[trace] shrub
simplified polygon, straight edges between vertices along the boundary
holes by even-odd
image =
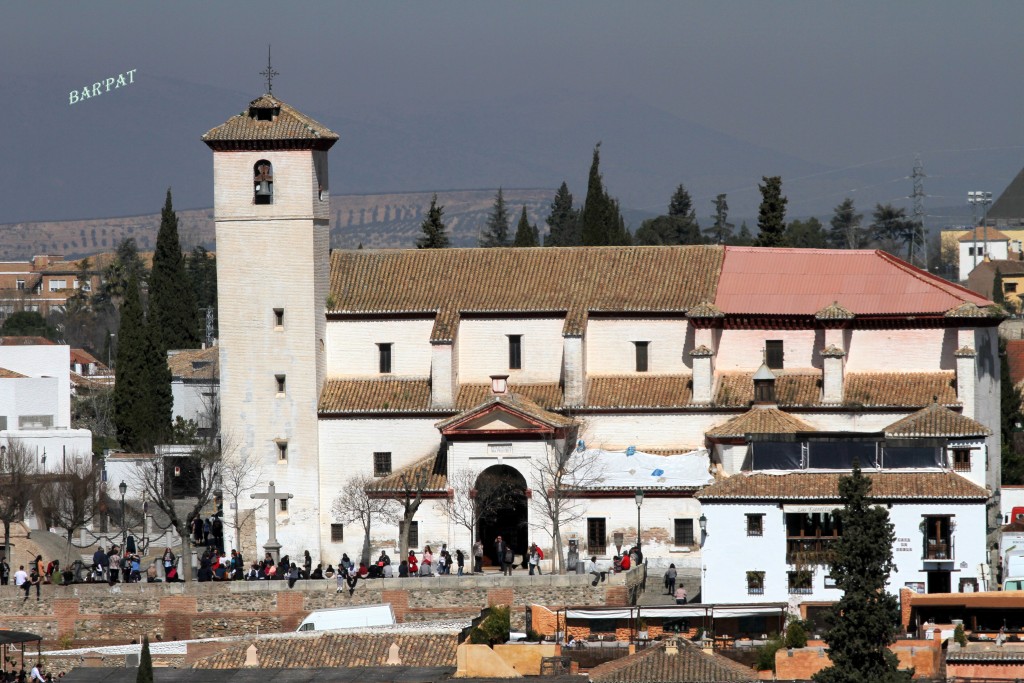
[[[785,635],[784,645],[788,648],[802,648],[807,645],[808,637],[805,622],[798,619],[794,619],[788,624]]]
[[[964,629],[962,624],[958,624],[955,628],[953,636],[955,642],[962,647],[966,646],[968,642]]]
[[[778,634],[773,634],[771,638],[765,644],[758,648],[755,669],[759,671],[763,671],[768,670],[775,671],[775,656],[777,651],[784,647],[784,642],[782,637]]]
[[[510,608],[506,606],[492,607],[488,616],[471,631],[469,638],[471,644],[484,644],[503,643],[508,641],[510,629]]]

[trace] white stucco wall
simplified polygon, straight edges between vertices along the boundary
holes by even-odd
[[[820,566],[814,573],[811,594],[789,595],[787,572],[794,569],[785,562],[786,536],[784,513],[775,500],[765,504],[751,502],[740,504],[706,503],[702,508],[708,521],[708,530],[703,549],[704,571],[703,602],[764,602],[796,600],[829,601],[841,598],[840,590],[825,587],[826,568]],[[950,502],[895,503],[889,510],[897,541],[893,553],[897,569],[890,578],[889,591],[895,594],[908,582],[928,582],[926,568],[952,568],[951,584],[957,592],[960,578],[980,578],[979,566],[986,561],[985,542],[985,503],[958,504]],[[957,525],[954,531],[955,555],[952,562],[940,563],[922,560],[923,548],[922,515],[953,515]],[[765,571],[764,594],[747,594],[746,571]],[[750,538],[745,534],[747,513],[763,513],[764,535]]]
[[[722,331],[714,364],[716,372],[739,371],[755,371],[763,361],[763,352],[766,340],[783,340],[784,369],[822,368],[820,352],[824,346],[824,330],[778,330],[728,329]]]
[[[563,341],[562,334],[563,318],[530,318],[532,319],[461,320],[456,342],[459,380],[463,383],[489,383],[492,374],[509,374],[509,383],[556,383],[561,378]],[[509,369],[509,335],[522,335],[521,346],[521,370]]]
[[[931,372],[954,369],[955,331],[938,328],[918,329],[853,329],[847,350],[846,373],[889,372]]]
[[[990,240],[986,242],[983,236],[976,241],[959,242],[959,281],[966,281],[970,273],[977,265],[983,262],[986,255],[993,260],[1007,260],[1009,251],[1009,240]],[[995,230],[990,227],[990,231]]]
[[[666,413],[662,414],[590,414],[577,416],[585,425],[585,439],[589,448],[623,448],[632,445],[642,448],[681,448],[686,449],[703,447],[705,442],[705,432],[713,426],[727,421],[732,415],[717,413]]]
[[[0,443],[9,445],[12,441],[16,441],[21,445],[33,456],[36,465],[42,470],[49,472],[60,471],[64,464],[75,458],[92,458],[92,433],[86,429],[54,429],[52,430],[0,430]]]
[[[37,413],[23,412],[19,414],[50,414],[54,416],[53,427],[58,428],[70,428],[70,398],[71,394],[70,371],[70,347],[65,345],[50,345],[8,346],[0,346],[0,367],[22,374],[29,378],[53,378],[45,385],[33,385],[32,389],[16,390],[17,402],[25,406],[32,405],[53,405],[49,413]],[[44,393],[48,398],[29,396],[36,392]],[[9,428],[17,428],[17,423],[8,419]]]
[[[213,411],[219,410],[218,385],[212,382],[174,380],[171,385],[173,401],[173,418],[181,417],[186,420],[193,420],[201,428],[209,428]]]
[[[593,375],[611,375],[632,374],[636,373],[635,341],[648,341],[648,374],[671,374],[688,372],[691,366],[691,359],[688,353],[693,347],[693,335],[687,320],[623,319],[598,319],[590,318],[587,328],[587,370]]]
[[[391,343],[391,375],[399,377],[429,377],[431,373],[431,354],[430,335],[433,324],[433,319],[417,320],[384,320],[376,321],[354,320],[332,320],[327,323],[327,374],[332,377],[381,377],[379,370],[379,343]]]

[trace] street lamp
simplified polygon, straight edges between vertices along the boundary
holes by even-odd
[[[635,500],[637,508],[637,536],[636,545],[639,551],[641,547],[640,518],[640,514],[644,496],[644,492],[642,488],[638,487],[635,491]]]
[[[707,531],[707,520],[706,516],[702,512],[702,514],[698,520],[699,525],[702,535],[706,535]]]
[[[123,480],[118,486],[121,496],[121,515],[122,537],[122,543],[121,547],[122,553],[126,543],[127,529],[125,523],[125,497],[128,487],[126,483]]]
[[[112,357],[114,342],[117,333],[111,332],[109,336],[110,337],[110,341],[108,345],[108,370],[111,370],[113,368],[112,363]]]

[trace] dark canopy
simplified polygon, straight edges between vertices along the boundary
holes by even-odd
[[[4,630],[0,630],[0,645],[7,645],[20,643],[41,641],[43,638],[39,635],[27,632]]]

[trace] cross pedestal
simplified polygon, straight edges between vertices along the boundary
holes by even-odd
[[[276,538],[276,515],[277,511],[276,504],[278,500],[285,500],[293,498],[293,495],[289,493],[276,493],[275,485],[272,480],[268,485],[268,491],[265,493],[254,493],[249,495],[253,499],[262,499],[268,501],[268,518],[269,536],[267,541],[264,545],[265,552],[270,554],[276,565],[280,560],[280,553],[281,545]]]

